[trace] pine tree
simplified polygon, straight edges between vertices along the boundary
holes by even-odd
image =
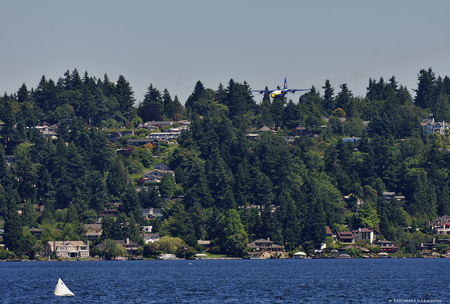
[[[27,200],[24,204],[24,206],[22,212],[22,225],[30,228],[32,227],[36,227],[37,225],[36,219],[36,215],[34,211],[33,205],[32,205],[31,201]]]
[[[247,238],[247,234],[242,223],[238,212],[234,209],[229,209],[222,219],[225,235],[225,241],[224,248],[226,252],[234,256],[241,256],[245,253],[245,249],[248,242]]]
[[[115,93],[117,101],[121,110],[123,114],[132,110],[135,101],[134,94],[134,93],[130,84],[125,78],[123,75],[120,75],[118,79],[117,84],[115,88]]]
[[[334,105],[334,96],[333,98],[334,93],[334,89],[331,85],[329,80],[327,79],[325,82],[325,83],[324,87],[321,88],[325,90],[324,92],[323,103],[323,107],[326,113],[329,115],[333,112],[336,107]]]
[[[10,194],[10,199],[9,199],[7,215],[5,219],[4,230],[4,235],[3,237],[5,245],[10,251],[20,252],[22,249],[22,226],[20,218],[19,218],[17,206],[14,198]]]
[[[416,96],[414,102],[415,105],[421,108],[427,108],[432,106],[433,102],[432,97],[433,99],[434,92],[435,78],[435,74],[430,67],[428,70],[423,69],[419,71],[418,78],[418,86],[417,90],[413,90],[416,92]]]
[[[435,118],[435,120],[440,122],[442,121],[446,122],[450,121],[450,101],[448,96],[444,93],[440,93],[435,103],[433,103],[433,114]]]
[[[172,176],[168,174],[163,174],[163,177],[160,184],[159,190],[162,197],[167,197],[173,195],[175,188],[175,186],[174,181]]]

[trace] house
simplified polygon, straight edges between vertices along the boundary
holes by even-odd
[[[157,127],[152,125],[152,126],[149,125],[145,123],[143,124],[139,124],[137,128],[140,129],[144,129],[152,131],[152,130],[156,130],[158,129]]]
[[[345,143],[350,142],[354,143],[360,140],[362,138],[358,137],[343,137],[342,140]]]
[[[164,140],[168,140],[168,141],[179,138],[178,137],[178,133],[164,132],[160,133],[150,133],[146,138],[151,139]]]
[[[395,192],[383,192],[383,195],[386,201],[392,201],[393,198],[396,201],[401,202],[405,201],[405,196],[397,196],[396,197]]]
[[[254,140],[258,139],[258,134],[250,133],[251,134],[246,134],[246,136],[247,136],[249,140]]]
[[[171,121],[149,121],[145,123],[145,125],[150,126],[158,126],[156,127],[163,126],[168,126],[173,124],[173,122]]]
[[[444,122],[446,121],[439,122],[435,122],[434,119],[434,118],[427,120],[421,124],[424,128],[425,132],[426,135],[431,134],[435,132],[437,132],[441,135],[445,135],[445,129],[448,129],[448,124]]]
[[[163,213],[163,208],[148,208],[146,209],[141,209],[142,214],[144,218],[146,220],[154,218],[159,218],[163,217],[162,211]],[[145,226],[143,227],[153,227],[151,226]],[[150,229],[150,231],[146,231],[151,233],[151,228]]]
[[[355,230],[352,232],[355,238],[355,242],[361,240],[370,244],[372,244],[376,239],[376,234],[374,230],[370,228],[360,228],[357,230]]]
[[[98,216],[101,217],[114,217],[118,216],[119,210],[123,208],[123,202],[121,201],[112,201],[108,203],[106,203],[104,204],[104,208],[103,210],[99,212]]]
[[[206,251],[210,251],[211,247],[210,249],[210,245],[211,241],[209,240],[198,240],[198,244],[203,246],[204,250]]]
[[[258,251],[277,252],[283,252],[284,250],[284,246],[281,246],[276,244],[268,239],[259,239],[254,241],[246,246],[252,248],[253,251]]]
[[[148,171],[144,171],[144,173],[143,178],[145,182],[157,182],[157,183],[161,182],[162,178],[163,178],[164,174],[167,174],[173,177],[174,177],[174,171],[168,170],[164,170],[155,169]]]
[[[264,126],[259,129],[254,132],[256,132],[260,133],[261,132],[271,132],[275,133],[276,132],[266,126]]]
[[[430,222],[429,226],[430,226],[431,231],[435,234],[440,234],[449,235],[450,233],[450,217],[449,215],[445,215],[441,217],[439,217]]]
[[[33,227],[29,229],[30,233],[34,236],[38,238],[40,238],[42,235],[42,230],[38,228]]]
[[[141,247],[140,245],[134,242],[129,240],[129,238],[124,239],[126,240],[114,240],[114,242],[118,245],[125,247],[127,256],[128,255],[134,255],[137,253],[137,249]],[[95,248],[101,251],[104,250],[105,246],[105,243],[103,242],[94,247]]]
[[[298,136],[282,136],[282,138],[284,138],[288,144],[293,144],[293,143]]]
[[[337,240],[342,243],[355,243],[355,238],[352,232],[338,232],[337,235]]]
[[[98,239],[101,237],[102,233],[102,224],[98,223],[96,224],[83,224],[84,228],[88,231],[87,232],[84,236],[88,239]]]
[[[68,258],[89,258],[89,245],[87,245],[82,241],[48,241],[45,247],[44,252],[45,255],[49,256],[53,255],[57,257]]]
[[[146,244],[153,243],[159,241],[160,237],[158,233],[144,233],[143,236],[144,241]]]
[[[398,248],[394,242],[390,241],[382,240],[380,240],[373,243],[376,246],[380,246],[380,251],[383,252],[397,252],[398,250]]]
[[[434,246],[436,245],[436,241],[435,238],[433,238],[431,243],[421,243],[419,248],[418,249],[422,251],[429,251],[433,250]]]
[[[305,136],[307,135],[306,128],[302,126],[298,126],[300,127],[296,127],[295,130],[295,134],[298,136]]]

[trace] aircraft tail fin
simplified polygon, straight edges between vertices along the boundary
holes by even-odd
[[[284,85],[284,89],[287,89],[287,81],[285,77]]]

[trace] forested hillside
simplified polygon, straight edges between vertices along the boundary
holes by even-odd
[[[436,122],[450,121],[450,78],[438,76],[430,69],[418,72],[418,85],[414,96],[392,76],[388,81],[369,79],[366,96],[354,96],[346,84],[339,84],[337,89],[327,79],[320,90],[314,87],[307,93],[271,99],[268,94],[253,97],[249,83],[238,83],[231,79],[226,85],[218,84],[217,89],[205,88],[199,80],[184,105],[165,88],[162,92],[150,84],[148,91],[138,105],[131,84],[121,75],[114,82],[105,74],[102,80],[89,76],[86,71],[82,79],[77,70],[68,71],[56,82],[43,76],[36,88],[28,88],[24,83],[17,92],[0,97],[1,140],[0,153],[0,218],[4,220],[4,241],[8,248],[21,252],[35,248],[37,242],[27,229],[39,226],[43,231],[42,244],[48,240],[80,240],[83,234],[82,223],[93,223],[106,202],[117,200],[125,202],[119,223],[130,223],[114,227],[114,221],[105,220],[104,238],[130,238],[139,242],[139,226],[145,224],[140,208],[164,207],[164,220],[146,221],[161,235],[191,239],[210,239],[214,251],[240,255],[248,242],[266,237],[289,250],[297,247],[326,241],[326,225],[334,232],[365,227],[377,228],[387,239],[410,244],[421,240],[417,233],[405,233],[403,227],[413,226],[426,230],[427,222],[441,215],[450,214],[450,161],[448,129],[426,135],[422,122],[432,116]],[[127,136],[111,142],[106,135],[119,130],[136,129],[134,138],[144,138],[150,131],[137,128],[142,122],[164,120],[178,121],[182,119],[191,120],[189,130],[181,133],[176,143],[153,146],[127,147]],[[175,180],[162,182],[158,191],[164,196],[176,194],[184,199],[162,202],[155,189],[137,192],[140,176],[157,162],[165,162],[175,173]],[[45,138],[36,126],[57,124],[57,138]],[[404,201],[386,201],[382,194],[387,191],[405,197]],[[275,131],[258,133],[258,139],[250,140],[248,134],[253,132],[265,125]],[[289,145],[285,136],[298,136],[297,127],[302,127],[303,133]],[[10,156],[15,156],[11,167],[5,160]],[[357,139],[345,143],[342,137],[352,137]],[[45,205],[43,213],[34,211]],[[117,153],[116,149],[124,149],[125,153]]]

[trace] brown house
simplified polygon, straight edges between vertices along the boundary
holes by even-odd
[[[253,249],[253,251],[258,251],[277,252],[283,252],[284,250],[284,246],[281,246],[276,244],[268,239],[258,239],[251,243],[246,246],[249,247]]]
[[[338,232],[338,234],[337,239],[342,243],[355,243],[355,238],[352,232]]]

